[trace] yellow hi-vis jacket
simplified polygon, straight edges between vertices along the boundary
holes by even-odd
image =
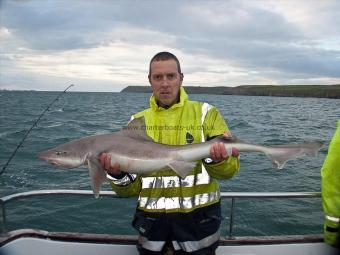
[[[322,184],[322,199],[323,209],[325,214],[324,227],[324,234],[325,242],[332,245],[339,245],[340,221],[340,119],[337,122],[337,128],[329,146],[328,153],[321,170]]]
[[[138,175],[135,180],[127,184],[121,185],[117,182],[111,182],[112,189],[120,196],[139,196],[138,209],[149,212],[189,212],[195,209],[213,204],[220,200],[220,193],[218,179],[224,179],[231,178],[239,169],[239,158],[235,157],[229,157],[228,159],[218,163],[205,164],[201,161],[197,162],[196,166],[183,180],[172,170],[167,170]],[[167,109],[158,106],[153,95],[150,99],[150,108],[136,114],[132,117],[137,118],[144,116],[146,124],[146,131],[148,136],[152,138],[155,142],[171,145],[183,145],[191,143],[199,143],[213,137],[223,134],[228,128],[223,118],[216,108],[206,103],[198,102],[189,100],[185,91],[181,86],[180,93],[180,101]]]

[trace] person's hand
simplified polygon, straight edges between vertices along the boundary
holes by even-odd
[[[232,147],[230,151],[228,153],[225,147],[223,142],[215,142],[210,148],[210,156],[213,161],[213,162],[217,163],[227,159],[230,156],[238,157],[239,155],[239,153],[237,149],[233,147]],[[225,132],[223,136],[227,138],[230,138],[232,135],[230,131],[226,132]]]
[[[121,174],[120,166],[117,162],[116,164],[112,166],[111,163],[111,159],[110,155],[106,153],[102,153],[99,158],[100,163],[103,168],[108,173],[113,175],[117,175]]]

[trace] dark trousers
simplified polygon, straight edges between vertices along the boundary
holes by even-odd
[[[137,247],[141,255],[171,254],[182,255],[186,254],[197,255],[213,255],[218,246],[219,234],[219,229],[221,221],[221,215],[220,202],[208,206],[200,208],[188,213],[151,213],[138,210],[136,211],[133,223],[134,228],[139,231],[139,242]]]

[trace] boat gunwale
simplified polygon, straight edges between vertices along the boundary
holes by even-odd
[[[1,247],[11,242],[21,238],[35,238],[56,241],[82,243],[104,244],[137,245],[138,235],[120,235],[102,234],[86,233],[64,232],[51,232],[43,230],[33,229],[20,229],[8,232],[4,234],[0,235],[0,247]],[[246,236],[229,238],[221,236],[219,245],[223,246],[226,245],[266,245],[285,244],[308,243],[322,243],[324,240],[322,234],[316,234],[312,235],[291,235],[269,236]]]

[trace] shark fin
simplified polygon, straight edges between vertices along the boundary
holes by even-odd
[[[191,162],[175,160],[168,163],[168,166],[180,176],[183,178],[185,178],[188,174],[196,165],[196,163],[195,162]]]
[[[236,135],[233,134],[232,136],[228,136],[220,135],[215,138],[217,141],[225,143],[230,143],[243,142],[242,140],[238,139]]]
[[[140,140],[151,141],[153,142],[153,140],[147,135],[146,130],[146,126],[144,117],[139,117],[141,118],[136,118],[131,120],[128,124],[128,125],[124,127],[122,131],[124,135],[125,135],[132,138]]]
[[[279,169],[282,169],[287,161],[290,160],[294,159],[302,155],[315,156],[317,155],[318,150],[322,147],[322,143],[320,142],[310,142],[312,143],[307,143],[295,145],[296,144],[286,145],[282,145],[272,146],[270,147],[276,149],[265,153],[267,157],[271,160],[272,164]]]
[[[296,158],[295,154],[292,154],[291,151],[287,151],[287,153],[274,154],[270,153],[265,153],[265,154],[272,163],[274,167],[275,167],[278,169],[283,169],[287,161],[292,159]]]
[[[320,150],[323,145],[323,143],[321,142],[309,142],[311,143],[306,143],[304,147],[304,154],[305,154],[312,157],[316,157],[318,154],[319,148]]]
[[[101,186],[104,181],[106,177],[105,171],[104,170],[101,166],[98,161],[92,160],[87,160],[88,167],[89,169],[89,173],[91,181],[91,185],[95,198],[98,198],[101,188]]]

